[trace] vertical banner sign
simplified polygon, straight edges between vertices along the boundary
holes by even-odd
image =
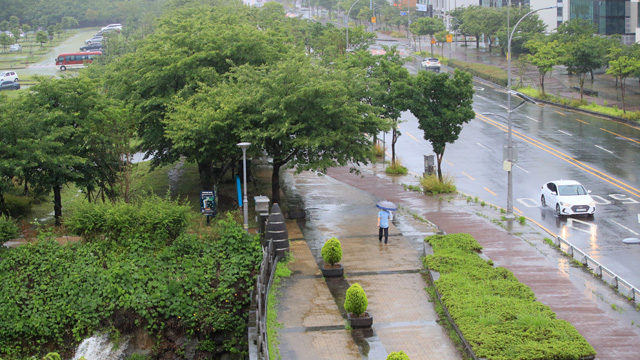
[[[452,42],[452,34],[447,34],[446,37],[446,41],[450,43]]]
[[[215,195],[213,191],[200,191],[200,207],[202,215],[215,216],[216,210]]]
[[[376,17],[372,17],[371,20],[371,21],[374,25],[376,22]]]

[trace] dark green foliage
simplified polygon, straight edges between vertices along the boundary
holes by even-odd
[[[342,255],[341,243],[337,238],[333,237],[326,241],[322,248],[321,253],[323,258],[326,263],[333,265],[340,262]]]
[[[502,86],[507,86],[508,79],[506,71],[502,70],[501,68],[489,65],[484,64],[474,63],[465,62],[453,59],[448,59],[447,65],[470,73],[474,76],[476,76]]]
[[[13,219],[7,216],[2,216],[0,213],[0,246],[4,242],[17,237],[20,232],[19,228],[16,223]]]
[[[363,289],[357,282],[348,288],[346,294],[345,300],[344,307],[347,312],[352,314],[358,316],[362,315],[366,310],[368,306],[368,302],[365,291]]]
[[[154,335],[169,325],[173,330],[185,331],[188,336],[211,341],[212,346],[229,351],[240,342],[246,333],[247,309],[256,269],[261,256],[261,248],[258,240],[244,232],[242,227],[229,216],[214,224],[219,235],[215,238],[180,234],[170,246],[160,245],[150,237],[138,236],[125,241],[118,238],[116,242],[97,238],[90,243],[62,246],[52,240],[40,239],[36,244],[23,246],[9,250],[0,250],[0,315],[0,356],[6,359],[21,358],[26,355],[43,355],[41,344],[50,343],[58,350],[66,350],[70,340],[80,341],[117,314],[125,315],[134,327],[144,327]],[[214,341],[221,338],[230,339],[223,344]]]
[[[25,217],[31,210],[31,206],[32,202],[31,198],[24,196],[18,196],[10,194],[4,194],[4,203],[0,205],[0,214],[5,214],[18,219]]]
[[[76,206],[71,215],[65,220],[64,224],[70,231],[79,234],[87,239],[91,239],[103,234],[106,238],[116,241],[127,241],[139,237],[143,237],[162,242],[172,242],[186,227],[191,211],[188,205],[181,205],[166,199],[153,196],[137,203],[126,203],[122,202],[101,204],[87,203]]]
[[[513,273],[504,268],[494,268],[475,253],[483,248],[468,234],[432,235],[425,240],[433,246],[434,254],[425,257],[425,266],[440,273],[440,278],[434,283],[442,296],[442,301],[478,357],[495,360],[532,359],[577,359],[596,354],[594,350],[571,324],[563,320],[556,319],[556,315],[547,306],[535,301],[535,294],[525,285],[520,283]]]
[[[388,355],[386,359],[387,360],[410,360],[409,356],[403,351],[398,351],[400,352],[393,352]]]

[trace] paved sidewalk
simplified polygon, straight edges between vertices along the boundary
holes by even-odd
[[[301,227],[305,239],[291,241],[292,265],[293,275],[284,282],[279,297],[278,320],[283,326],[278,332],[282,359],[332,360],[337,359],[385,359],[390,352],[404,350],[413,360],[428,359],[448,360],[461,358],[455,346],[441,326],[436,323],[437,316],[425,289],[426,283],[422,276],[420,254],[395,226],[391,224],[388,244],[379,243],[377,236],[377,198],[327,177],[319,177],[314,173],[307,172],[293,177],[288,173],[286,186],[302,198],[308,219]],[[369,305],[368,310],[374,317],[373,330],[345,330],[344,292],[352,283],[359,283],[367,294]],[[345,269],[345,278],[323,279],[320,269],[321,259],[320,250],[325,241],[334,236],[341,240],[343,251],[342,263]],[[413,234],[415,241],[434,233],[435,228],[427,226]]]
[[[280,298],[278,321],[284,326],[278,330],[282,359],[385,359],[389,352],[403,350],[413,359],[460,359],[461,356],[441,326],[436,323],[436,315],[425,291],[425,283],[420,273],[422,266],[419,260],[424,237],[442,230],[448,233],[466,232],[474,236],[484,248],[484,254],[493,260],[496,266],[506,267],[534,291],[539,301],[551,307],[558,317],[571,322],[598,352],[597,359],[636,360],[640,358],[640,316],[632,305],[601,281],[582,269],[571,266],[571,261],[543,242],[544,233],[528,225],[514,224],[511,232],[493,223],[491,210],[479,205],[467,204],[465,200],[447,196],[435,198],[404,190],[402,184],[415,184],[418,180],[413,176],[388,177],[379,165],[361,168],[362,175],[352,175],[347,167],[330,169],[326,177],[307,172],[294,176],[289,172],[285,177],[285,189],[303,202],[307,221],[299,225],[305,239],[291,241],[291,251],[295,260],[292,264],[293,274],[284,284]],[[344,290],[355,282],[360,283],[367,293],[374,324],[372,331],[345,330]],[[332,236],[338,237],[342,244],[346,278],[324,280],[319,269],[321,262],[320,250],[323,243]],[[390,230],[389,245],[380,244],[377,239],[375,203],[384,199],[392,201],[400,206]],[[416,217],[427,218],[429,222],[417,221]]]

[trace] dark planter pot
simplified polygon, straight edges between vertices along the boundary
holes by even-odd
[[[368,312],[365,312],[363,316],[357,317],[355,316],[350,313],[347,314],[348,319],[352,328],[356,329],[357,328],[372,328],[373,318]]]
[[[343,264],[337,264],[333,265],[325,264],[322,268],[322,273],[324,277],[342,277],[344,274],[344,269],[342,265]]]

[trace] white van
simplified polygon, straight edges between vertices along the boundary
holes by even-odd
[[[23,50],[22,49],[22,48],[20,44],[15,44],[10,46],[9,51],[14,52]]]

